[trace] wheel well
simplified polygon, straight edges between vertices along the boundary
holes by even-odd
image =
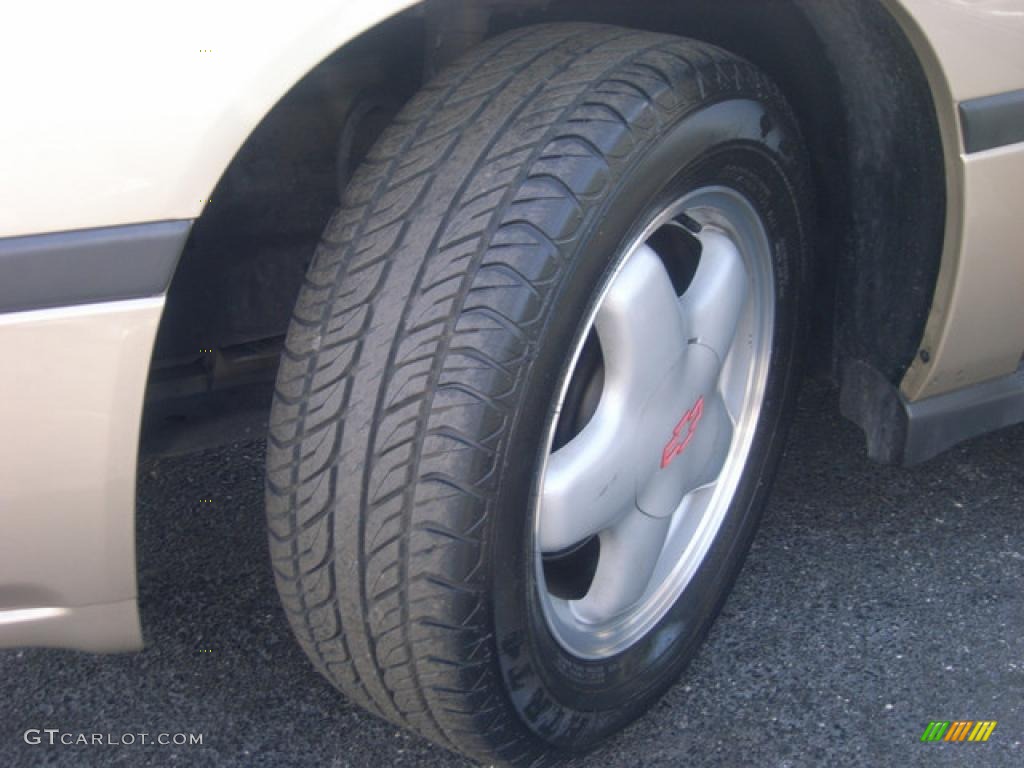
[[[811,158],[816,195],[815,234],[817,257],[811,352],[814,370],[838,377],[847,361],[864,362],[896,386],[919,348],[939,269],[946,207],[942,146],[932,95],[920,63],[899,25],[878,0],[853,4],[837,0],[776,0],[762,3],[714,0],[693,0],[682,6],[670,0],[552,0],[539,7],[533,0],[428,0],[427,4],[393,18],[337,51],[292,88],[263,120],[229,165],[193,230],[170,289],[156,347],[148,397],[148,424],[182,420],[167,403],[185,394],[197,396],[237,384],[267,383],[277,360],[275,341],[284,333],[292,304],[320,233],[337,201],[337,190],[383,124],[418,87],[426,74],[482,37],[531,23],[554,20],[594,21],[675,33],[715,43],[753,61],[777,81],[795,110]]]
[[[764,3],[704,0],[686,3],[684,14],[672,0],[642,0],[630,3],[566,0],[552,4],[551,12],[575,19],[586,12],[593,19],[700,38],[742,55],[761,67],[779,84],[796,113],[810,155],[816,195],[816,277],[811,350],[813,367],[838,377],[847,360],[864,361],[896,386],[918,351],[938,276],[945,223],[945,173],[939,128],[929,84],[914,51],[893,16],[876,0],[854,3],[837,0],[775,0]]]

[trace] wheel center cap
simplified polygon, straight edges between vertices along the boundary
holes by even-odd
[[[690,344],[653,394],[643,410],[637,436],[637,505],[644,513],[654,517],[666,517],[674,512],[685,495],[698,486],[714,479],[715,462],[721,451],[724,411],[715,389],[720,366],[716,354],[710,349],[700,344]]]

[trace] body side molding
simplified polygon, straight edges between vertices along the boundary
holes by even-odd
[[[0,239],[0,313],[158,296],[165,293],[191,227],[189,219],[22,236]]]
[[[965,151],[970,154],[1024,141],[1024,89],[968,100],[960,103],[959,107]]]

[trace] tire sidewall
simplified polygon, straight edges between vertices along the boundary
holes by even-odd
[[[782,446],[784,431],[794,396],[806,277],[806,243],[803,218],[808,208],[796,132],[786,114],[756,99],[733,99],[702,106],[650,140],[589,215],[588,233],[566,255],[571,264],[548,306],[546,322],[536,331],[534,359],[524,378],[516,418],[506,448],[507,463],[501,478],[492,531],[491,587],[497,657],[511,705],[527,727],[553,745],[566,748],[583,745],[624,725],[648,706],[678,677],[695,653],[725,599],[752,540]],[[733,501],[703,562],[672,608],[644,638],[616,656],[596,661],[583,660],[567,652],[552,635],[542,612],[534,564],[533,519],[543,458],[541,435],[547,435],[561,382],[568,373],[568,350],[573,349],[595,300],[625,248],[658,212],[690,190],[710,185],[729,187],[744,196],[759,214],[772,247],[776,310],[770,363],[761,415]]]

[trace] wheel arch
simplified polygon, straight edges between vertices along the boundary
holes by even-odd
[[[934,51],[901,0],[871,0],[853,5],[836,1],[787,0],[758,7],[738,3],[692,2],[684,15],[671,3],[648,0],[630,4],[557,0],[540,9],[533,0],[433,0],[415,8],[425,12],[428,33],[484,8],[492,33],[547,19],[594,20],[672,32],[713,42],[749,58],[775,78],[797,110],[812,158],[819,206],[816,224],[820,267],[815,328],[818,367],[840,379],[846,359],[861,360],[897,387],[919,352],[941,267],[954,274],[956,254],[947,249],[943,266],[943,246],[956,222],[958,127],[953,102]],[[273,120],[287,96],[316,73],[315,62],[347,55],[358,39],[389,23],[395,12],[415,6],[411,0],[395,0],[384,6],[385,13],[358,35],[325,29],[316,33],[319,46],[292,61],[288,76],[275,74],[279,86],[241,99],[257,106],[262,120],[247,133],[235,125],[229,137],[215,139],[231,149],[221,154],[200,198],[216,200],[199,218],[216,217],[221,197],[213,184],[245,161],[247,144],[259,143],[260,129]],[[460,28],[455,45],[437,45],[450,57],[476,42]],[[487,29],[487,18],[477,31],[481,37]]]
[[[280,148],[282,119],[298,99],[323,112],[330,97],[330,66],[357,60],[403,18],[413,20],[405,42],[419,36],[403,66],[406,81],[393,99],[399,104],[431,70],[492,33],[547,20],[598,21],[671,32],[716,43],[753,61],[775,78],[795,108],[813,161],[818,210],[815,225],[818,270],[812,341],[814,369],[841,381],[850,363],[868,367],[896,390],[917,359],[938,287],[950,290],[957,267],[958,250],[949,246],[959,225],[958,126],[954,101],[935,52],[902,0],[871,0],[853,5],[833,0],[796,0],[756,5],[695,0],[683,15],[674,3],[644,0],[624,6],[610,1],[554,0],[540,7],[534,0],[392,0],[359,27],[326,24],[308,39],[320,41],[275,74],[275,88],[238,98],[260,117],[244,131],[237,124],[215,141],[223,148],[205,186],[203,207],[172,283],[153,361],[180,360],[199,349],[227,347],[281,334],[315,241],[335,203],[336,188],[310,173],[310,156],[322,164],[336,158],[336,147],[322,134],[287,147],[306,166],[281,169]],[[283,176],[288,177],[288,188],[253,201],[244,186],[269,189]],[[241,220],[264,222],[264,228],[237,229]],[[454,30],[447,40],[437,37],[447,22]],[[424,38],[429,38],[433,55],[427,56]]]

